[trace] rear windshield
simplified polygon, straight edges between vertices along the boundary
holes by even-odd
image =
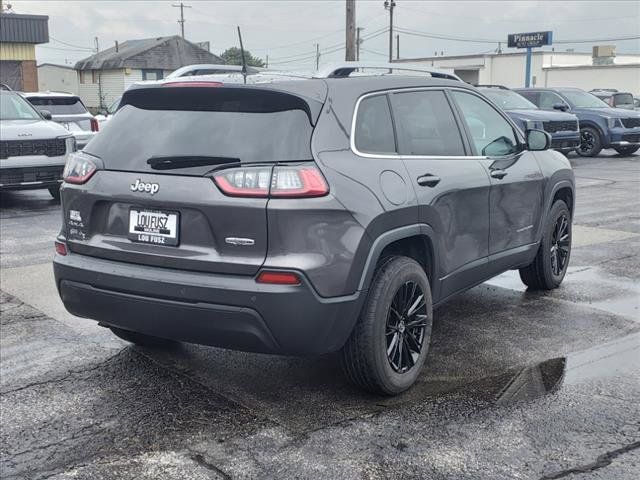
[[[628,93],[618,93],[614,95],[615,106],[619,107],[624,106],[633,107],[634,105],[634,100],[632,95]]]
[[[233,159],[242,163],[311,160],[310,142],[313,129],[308,112],[300,108],[300,98],[295,101],[274,98],[275,102],[251,97],[248,101],[241,97],[224,95],[224,91],[215,93],[220,99],[202,98],[196,103],[190,100],[188,91],[182,96],[161,91],[148,95],[124,97],[124,105],[84,150],[88,153],[102,158],[106,168],[124,170],[147,170],[148,159],[157,158],[214,157]]]
[[[49,111],[52,115],[79,114],[87,113],[87,110],[78,97],[47,97],[29,97],[28,100],[41,111],[45,110]]]

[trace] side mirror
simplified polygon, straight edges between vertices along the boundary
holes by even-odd
[[[542,130],[532,129],[531,130],[527,130],[526,135],[527,149],[530,151],[541,151],[549,149],[551,145],[552,139],[550,134]]]
[[[46,110],[41,110],[40,112],[44,119],[47,120],[52,120],[52,115],[50,111]]]
[[[555,110],[566,111],[568,110],[568,106],[566,104],[562,103],[555,103],[557,104],[553,104],[552,108]]]

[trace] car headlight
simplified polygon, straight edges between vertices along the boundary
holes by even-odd
[[[613,128],[620,127],[622,126],[621,122],[619,118],[607,118],[607,124],[609,128]]]
[[[75,137],[67,137],[66,140],[66,152],[69,153],[75,152],[77,150],[77,146]]]
[[[543,123],[542,121],[534,120],[526,120],[525,123],[526,130],[530,130],[534,129],[543,130]]]

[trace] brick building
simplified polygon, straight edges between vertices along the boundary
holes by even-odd
[[[35,45],[49,42],[48,23],[48,16],[38,15],[30,15],[7,13],[1,13],[0,18],[0,83],[8,85],[12,89],[24,91],[38,91],[38,77],[36,64]]]

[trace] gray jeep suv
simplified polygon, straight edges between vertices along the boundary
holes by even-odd
[[[345,374],[358,385],[373,392],[396,394],[412,386],[424,363],[430,343],[433,309],[453,296],[507,270],[518,269],[525,284],[534,289],[554,289],[562,282],[569,261],[575,180],[567,158],[549,149],[549,134],[531,129],[524,136],[509,118],[473,87],[445,74],[349,76],[359,64],[346,63],[310,78],[293,80],[263,73],[246,85],[193,81],[143,85],[126,91],[118,113],[82,151],[73,155],[66,166],[62,194],[64,223],[57,241],[54,268],[59,294],[70,313],[98,321],[122,338],[144,346],[176,340],[249,351],[299,355],[341,351]]]

